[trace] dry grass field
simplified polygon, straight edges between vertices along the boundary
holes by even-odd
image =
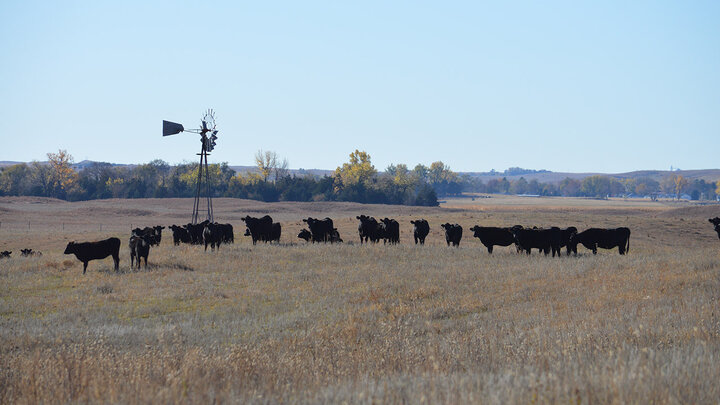
[[[640,201],[524,198],[451,199],[438,208],[426,208],[336,203],[266,203],[229,199],[215,200],[216,218],[235,225],[236,243],[210,253],[197,246],[173,246],[167,229],[160,247],[151,250],[148,269],[130,270],[127,243],[131,226],[187,224],[192,200],[112,200],[72,203],[36,198],[0,198],[0,250],[13,250],[13,258],[0,261],[0,403],[345,403],[719,403],[720,394],[720,241],[706,218],[720,215],[720,207]],[[596,257],[580,246],[578,257],[519,256],[512,248],[497,247],[491,257],[467,229],[476,224],[492,225],[629,227],[632,231],[629,255],[601,249]],[[112,271],[112,260],[92,261],[84,277],[80,261],[62,254],[66,243],[111,237],[122,238],[120,273]],[[398,218],[402,230],[400,246],[358,245],[356,214]],[[333,217],[346,244],[309,246],[295,237],[306,216]],[[282,245],[251,245],[239,217],[269,214],[283,225]],[[431,231],[426,247],[414,246],[409,220],[421,217],[430,221]],[[446,247],[439,224],[459,223],[466,229],[459,249]],[[18,249],[27,247],[44,252],[42,257],[20,258]]]

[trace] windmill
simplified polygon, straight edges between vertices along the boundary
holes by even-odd
[[[214,221],[213,215],[211,185],[210,182],[207,157],[209,152],[213,151],[216,144],[218,130],[216,128],[214,112],[212,109],[208,109],[202,119],[200,129],[185,129],[182,124],[163,120],[163,136],[168,136],[177,134],[183,132],[189,132],[201,135],[201,143],[200,162],[198,172],[197,185],[192,216],[192,224],[197,224],[199,217],[201,199],[205,199],[207,208],[207,218],[210,222]]]

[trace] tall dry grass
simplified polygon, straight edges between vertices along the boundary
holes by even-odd
[[[12,200],[0,210],[0,248],[14,250],[27,246],[45,252],[42,257],[0,260],[0,403],[67,403],[90,402],[151,403],[380,403],[567,403],[717,403],[720,396],[720,254],[717,237],[706,221],[714,207],[655,209],[584,201],[563,207],[557,198],[542,207],[479,206],[464,210],[426,209],[348,204],[266,204],[222,199],[215,208],[221,219],[268,213],[283,223],[283,246],[251,245],[239,220],[235,222],[237,243],[213,253],[191,246],[171,247],[167,233],[162,246],[151,250],[148,269],[129,270],[127,209],[140,216],[145,225],[181,223],[188,201],[140,200],[67,203]],[[515,254],[513,248],[497,248],[492,256],[467,231],[471,225],[629,226],[632,230],[630,255],[618,256],[616,250],[559,259]],[[294,244],[303,216],[333,217],[346,243],[355,240],[358,213],[399,218],[402,232],[400,246],[318,245]],[[91,240],[112,236],[121,237],[121,273],[113,273],[111,259],[91,262],[86,276],[79,261],[60,253],[68,239]],[[460,249],[446,248],[438,223],[458,222],[467,229]],[[422,216],[429,220],[433,229],[425,247],[412,246],[409,219]],[[8,220],[24,224],[32,218],[31,229],[7,227]]]
[[[59,254],[3,262],[0,278],[0,403],[126,402],[131,403],[233,402],[237,403],[398,402],[462,403],[595,402],[718,403],[720,374],[720,259],[716,248],[683,249],[639,247],[623,258],[615,252],[560,259],[518,255],[507,247],[490,256],[476,244],[456,249],[441,246],[251,246],[243,241],[213,254],[191,246],[172,247],[166,244],[152,251],[148,270],[112,272],[112,261],[93,262],[83,278],[80,265]]]

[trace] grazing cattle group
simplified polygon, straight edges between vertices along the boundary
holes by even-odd
[[[529,255],[534,248],[547,255],[560,256],[563,247],[568,255],[577,253],[577,244],[582,245],[596,255],[598,249],[618,249],[620,256],[629,253],[631,230],[627,227],[611,228],[590,228],[578,233],[577,227],[528,228],[518,225],[510,227],[483,227],[476,225],[470,229],[491,254],[494,247],[515,245],[517,252],[524,252]],[[205,221],[199,224],[175,225],[168,226],[173,234],[173,244],[177,246],[182,243],[210,246],[213,251],[225,243],[234,243],[234,233],[232,225]],[[74,254],[83,264],[84,275],[89,262],[112,256],[115,270],[118,271],[120,240],[115,237],[95,242],[68,242],[64,254]],[[358,233],[361,244],[368,242],[377,243],[382,239],[385,244],[398,244],[400,240],[399,222],[389,218],[376,219],[366,215],[359,215]],[[132,267],[140,268],[143,258],[147,267],[150,247],[161,244],[163,226],[157,226],[133,229],[128,243]],[[245,236],[251,236],[254,246],[258,241],[279,243],[281,236],[281,224],[274,222],[268,214],[260,218],[247,216],[241,219],[246,225]],[[318,219],[310,217],[303,220],[310,229],[302,229],[297,236],[307,242],[339,243],[343,241],[330,218]],[[445,223],[440,225],[443,229],[447,246],[459,247],[464,228],[458,224]],[[414,243],[423,245],[430,232],[429,222],[423,219],[409,221],[413,226]],[[21,249],[21,257],[42,256],[41,252],[30,249]],[[720,239],[720,217],[708,219]],[[0,251],[0,259],[10,258],[12,251]]]
[[[27,248],[29,249],[21,249],[21,256],[24,257],[31,257],[35,256],[40,257],[42,256],[42,252],[38,251],[35,251],[31,248]]]

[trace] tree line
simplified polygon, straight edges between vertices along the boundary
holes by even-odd
[[[650,178],[622,179],[599,175],[587,177],[581,180],[568,178],[556,183],[544,183],[537,180],[494,178],[486,182],[466,174],[462,175],[453,171],[441,161],[428,165],[418,164],[412,168],[404,164],[392,164],[379,173],[367,152],[356,150],[349,155],[349,160],[329,175],[321,176],[290,174],[287,160],[279,158],[275,152],[259,151],[255,156],[257,170],[238,174],[225,163],[209,165],[211,185],[214,197],[231,197],[267,201],[343,201],[430,206],[438,205],[438,197],[452,196],[467,192],[498,194],[527,194],[547,196],[576,196],[605,198],[612,196],[645,196],[672,195],[678,198],[687,193],[693,199],[715,199],[720,192],[720,182],[690,181],[679,175],[668,176],[659,182]],[[48,153],[48,162],[23,163],[3,168],[0,172],[0,196],[43,196],[72,201],[114,198],[152,198],[191,197],[195,196],[198,167],[198,163],[184,163],[173,166],[161,160],[133,166],[122,166],[105,163],[92,163],[78,170],[73,169],[74,160],[67,151],[61,150],[56,153]],[[532,173],[543,172],[512,168],[512,173]]]

